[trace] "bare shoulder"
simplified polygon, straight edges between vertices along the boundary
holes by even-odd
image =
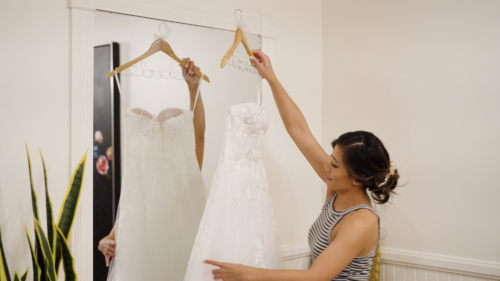
[[[361,220],[368,220],[378,224],[378,218],[377,214],[373,211],[368,209],[362,208],[351,212],[352,217]]]
[[[355,211],[350,212],[344,216],[333,230],[331,234],[332,244],[341,245],[353,253],[353,257],[364,256],[372,250],[378,238],[378,216],[373,211],[366,209],[360,209]],[[338,227],[337,231],[334,230]]]
[[[374,232],[378,232],[379,223],[377,214],[372,211],[368,209],[360,209],[351,212],[345,216],[342,220],[344,220],[342,226],[343,230],[348,232],[361,234],[362,233],[370,237]]]

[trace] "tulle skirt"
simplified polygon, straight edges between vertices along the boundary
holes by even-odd
[[[184,281],[209,281],[213,280],[212,270],[218,268],[204,263],[204,259],[241,264],[254,267],[270,269],[283,269],[281,245],[277,234],[272,202],[267,187],[267,181],[263,167],[259,167],[257,171],[245,171],[247,176],[240,174],[236,176],[229,165],[219,165],[213,182],[192,253],[189,262]]]

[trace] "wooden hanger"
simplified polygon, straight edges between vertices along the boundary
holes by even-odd
[[[234,52],[238,46],[240,42],[242,43],[246,51],[249,56],[254,56],[252,51],[251,50],[248,42],[246,37],[243,32],[240,28],[237,28],[235,35],[235,38],[233,44],[230,48],[229,50],[224,56],[221,62],[221,68],[223,68],[227,63],[227,62],[231,57]],[[263,79],[262,75],[261,78]]]
[[[119,73],[133,65],[158,52],[158,51],[162,51],[175,60],[180,63],[184,63],[181,59],[177,57],[170,46],[166,41],[162,39],[157,39],[159,40],[154,41],[148,50],[144,54],[137,58],[116,68],[116,72]],[[115,75],[115,70],[111,70],[107,75],[107,79]],[[199,70],[195,70],[195,74],[201,78],[202,74]],[[210,83],[209,77],[203,74],[203,79]]]
[[[241,41],[243,45],[244,46],[246,51],[249,56],[254,56],[251,50],[248,42],[246,37],[243,32],[240,28],[237,28],[233,44],[230,48],[229,50],[224,56],[221,62],[221,68],[223,68],[231,57],[234,52],[238,46]]]

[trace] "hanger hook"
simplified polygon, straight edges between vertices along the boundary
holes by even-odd
[[[167,22],[161,22],[158,27],[159,32],[161,37],[168,37],[170,30],[170,29],[166,23]],[[162,33],[161,26],[164,25],[165,25],[165,28],[163,32]]]
[[[241,9],[236,9],[234,13],[232,14],[235,15],[237,11],[240,11],[240,18],[238,22],[237,17],[236,18],[236,23],[241,22],[242,17],[242,13]]]

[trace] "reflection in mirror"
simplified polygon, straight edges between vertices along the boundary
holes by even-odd
[[[95,103],[101,106],[95,110],[95,125],[104,118],[111,128],[109,135],[100,136],[101,141],[111,137],[113,130],[119,133],[112,146],[118,146],[121,142],[120,158],[107,155],[103,148],[94,152],[94,177],[101,184],[94,183],[94,280],[106,280],[108,272],[104,253],[113,257],[109,271],[111,281],[120,274],[126,274],[130,280],[159,279],[169,275],[169,280],[183,280],[208,193],[219,161],[229,106],[251,102],[257,103],[262,81],[254,68],[250,66],[248,56],[241,43],[223,70],[220,66],[220,61],[234,40],[236,32],[96,11],[94,29],[95,43],[95,84]],[[105,70],[109,71],[144,54],[155,40],[162,36],[179,58],[188,58],[201,72],[209,77],[210,83],[196,79],[197,75],[190,75],[184,80],[183,70],[175,60],[162,52],[158,52],[128,68],[119,74],[120,89],[119,93],[113,78],[106,80]],[[251,49],[260,49],[260,35],[246,34]],[[112,163],[121,173],[121,181],[104,169],[98,169]],[[114,53],[98,56],[102,51],[102,46],[118,46]],[[118,207],[116,225],[113,220],[115,207]],[[113,205],[113,195],[119,199],[119,204]],[[93,131],[101,131],[97,124]],[[104,69],[97,71],[98,66]]]

